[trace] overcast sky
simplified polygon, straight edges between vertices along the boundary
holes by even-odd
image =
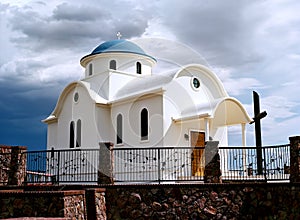
[[[237,98],[243,103],[251,117],[253,116],[252,91],[257,91],[261,98],[261,110],[268,111],[268,116],[262,120],[263,145],[287,144],[289,136],[300,135],[300,74],[300,1],[294,0],[188,0],[184,1],[174,0],[153,1],[139,0],[125,0],[121,1],[105,0],[92,0],[78,1],[64,0],[38,1],[22,0],[0,0],[0,26],[1,30],[0,41],[0,144],[28,146],[32,149],[44,149],[46,145],[46,125],[40,122],[51,113],[62,90],[68,83],[83,77],[83,70],[78,61],[104,41],[116,39],[116,33],[120,31],[124,39],[133,40],[139,38],[158,38],[180,43],[191,48],[204,57],[223,83],[230,96]],[[248,145],[254,145],[254,125],[248,125],[247,129]],[[238,129],[232,128],[231,135]]]

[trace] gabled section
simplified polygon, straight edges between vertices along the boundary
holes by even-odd
[[[90,89],[90,84],[86,82],[80,81],[76,81],[78,82],[73,82],[68,85],[63,91],[59,97],[59,98],[55,107],[51,114],[47,118],[43,120],[43,122],[49,124],[57,121],[58,118],[60,113],[62,110],[65,100],[69,93],[79,86],[85,89],[89,95],[91,99],[96,103],[94,104],[107,104],[107,100],[106,100],[98,95],[97,93]],[[76,99],[75,96],[74,99]]]

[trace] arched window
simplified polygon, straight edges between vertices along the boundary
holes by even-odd
[[[141,74],[142,72],[142,66],[140,62],[137,62],[136,65],[136,72],[137,74]]]
[[[148,140],[148,129],[149,131],[148,122],[148,111],[145,107],[141,112],[141,121],[140,119],[141,125],[141,140]]]
[[[123,142],[123,121],[122,116],[120,113],[117,117],[117,144],[122,144]]]
[[[77,127],[76,125],[77,130],[76,135],[76,147],[80,147],[81,145],[81,122],[80,118],[77,122]]]
[[[71,121],[70,125],[70,129],[69,133],[70,131],[69,138],[69,146],[70,148],[74,148],[74,123],[75,122]]]
[[[89,68],[88,71],[90,77],[93,73],[93,66],[91,62],[88,67]]]
[[[116,60],[111,60],[109,64],[109,68],[113,70],[116,70],[116,65],[117,67]]]

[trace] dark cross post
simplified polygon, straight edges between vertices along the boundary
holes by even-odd
[[[263,174],[262,161],[262,149],[261,130],[261,125],[260,120],[266,116],[267,115],[266,111],[262,112],[260,112],[260,105],[259,96],[257,92],[253,91],[253,95],[254,111],[254,121],[250,122],[250,124],[255,123],[255,135],[256,141],[257,159],[257,173],[258,175],[262,175]]]

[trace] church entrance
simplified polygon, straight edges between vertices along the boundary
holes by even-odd
[[[204,132],[192,131],[190,133],[190,138],[192,150],[192,176],[204,176],[205,161],[204,150],[205,149],[201,148],[205,146],[205,134]]]

